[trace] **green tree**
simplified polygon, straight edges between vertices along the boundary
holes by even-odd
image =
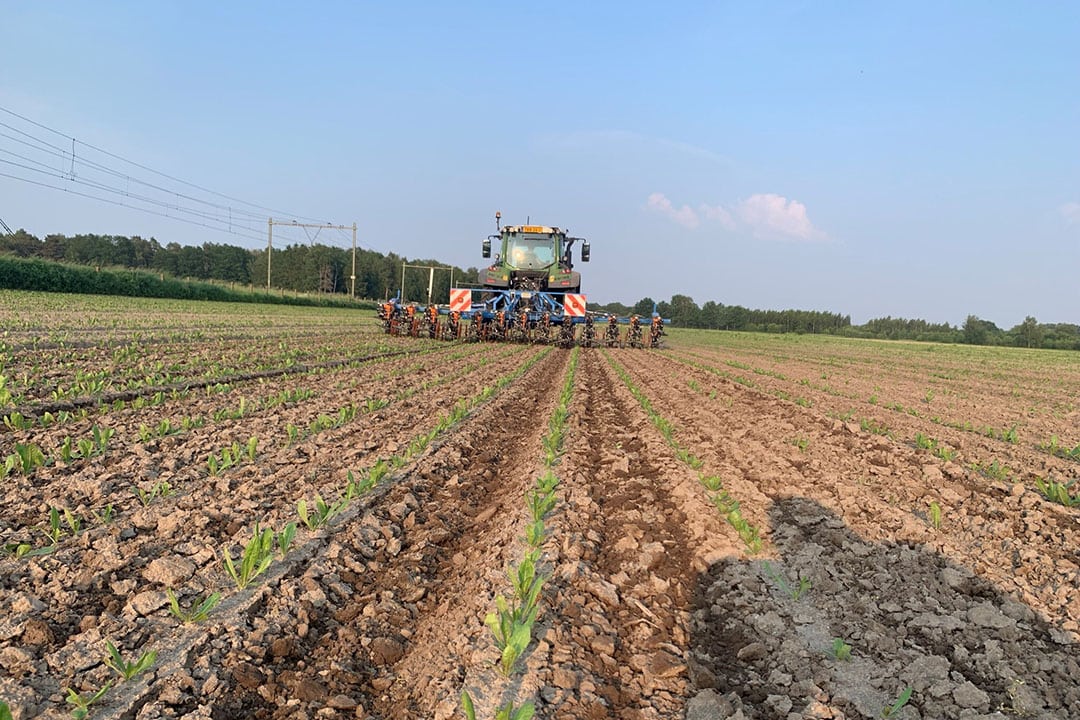
[[[640,316],[647,317],[651,316],[654,309],[655,303],[651,297],[646,296],[637,302],[632,308],[632,312]]]
[[[700,316],[701,326],[705,328],[714,329],[721,329],[723,306],[711,300],[704,303],[701,309]]]
[[[976,315],[969,315],[965,321],[963,328],[963,337],[965,343],[975,345],[985,345],[987,341],[987,331],[981,320]]]
[[[39,255],[42,245],[41,241],[21,228],[10,235],[0,235],[0,252],[4,252],[16,255],[20,257],[29,257]]]
[[[682,327],[698,327],[700,324],[700,309],[690,296],[676,294],[672,296],[670,304],[672,323]]]
[[[1015,331],[1019,340],[1025,347],[1032,348],[1036,348],[1041,347],[1042,337],[1042,329],[1035,318],[1028,315]]]

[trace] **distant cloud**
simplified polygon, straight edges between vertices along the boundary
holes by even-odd
[[[730,212],[721,206],[711,206],[704,204],[700,206],[702,216],[708,220],[717,222],[726,229],[731,230],[735,230],[736,224]]]
[[[1069,224],[1080,224],[1080,203],[1074,202],[1068,202],[1060,206],[1059,210],[1061,214]]]
[[[804,204],[775,194],[755,194],[740,202],[731,211],[721,205],[702,204],[695,209],[688,205],[675,206],[663,193],[653,192],[647,199],[646,207],[693,231],[705,222],[714,223],[728,230],[736,230],[740,225],[751,230],[755,236],[763,238],[791,238],[803,240],[821,240],[827,236],[812,225]],[[1076,220],[1080,223],[1080,205],[1075,205]]]
[[[788,199],[779,195],[769,194],[756,194],[739,203],[737,210],[738,216],[743,222],[754,230],[755,235],[763,237],[776,235],[806,240],[824,239],[824,233],[815,228],[808,218],[805,205],[797,201]]]
[[[677,209],[664,194],[657,192],[651,194],[647,200],[647,206],[653,210],[659,212],[675,222],[689,229],[695,229],[700,226],[701,222],[697,212],[685,204]]]

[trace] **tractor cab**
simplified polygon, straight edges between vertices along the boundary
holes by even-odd
[[[483,257],[491,258],[492,240],[499,241],[501,251],[496,257],[494,263],[482,272],[482,284],[488,288],[532,290],[577,293],[580,288],[580,273],[574,271],[571,251],[575,242],[582,241],[581,261],[589,261],[590,249],[589,244],[581,238],[568,237],[565,231],[555,227],[535,225],[523,225],[499,227],[499,214],[496,215],[498,234],[490,236],[483,241]]]

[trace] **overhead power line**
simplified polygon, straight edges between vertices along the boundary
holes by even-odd
[[[138,208],[128,204],[67,188],[12,175],[0,171],[0,176],[21,181],[34,185],[70,193],[74,195],[83,197],[118,206],[137,209],[143,212],[184,222],[194,225],[216,230],[223,229],[218,226],[169,215],[163,212],[159,212],[145,208]],[[234,231],[232,234],[260,241],[264,238]]]
[[[254,240],[261,240],[261,230],[267,213],[304,220],[316,219],[243,200],[176,177],[82,141],[1,106],[0,111],[26,124],[20,128],[15,122],[0,122],[0,162],[6,170],[0,176],[32,185],[65,192],[108,204],[125,207]],[[51,140],[52,136],[64,139],[63,146]],[[146,178],[144,173],[150,173],[160,179]],[[94,152],[109,159],[94,158]],[[130,170],[135,167],[143,173]]]

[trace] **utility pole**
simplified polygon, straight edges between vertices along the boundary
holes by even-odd
[[[350,292],[352,299],[355,299],[356,262],[356,244],[357,224],[354,222],[352,226],[352,261],[351,284]]]
[[[268,218],[268,240],[267,263],[267,291],[269,294],[271,287],[271,267],[272,245],[272,234],[273,222],[272,218]]]
[[[274,221],[271,217],[268,220],[268,243],[267,276],[267,291],[270,292],[270,257],[272,253],[272,229],[274,225],[307,228],[349,230],[350,226],[330,224],[320,224],[300,223],[296,221]],[[356,236],[357,225],[355,221],[351,227],[353,234],[353,286],[352,291],[355,298],[355,258]]]

